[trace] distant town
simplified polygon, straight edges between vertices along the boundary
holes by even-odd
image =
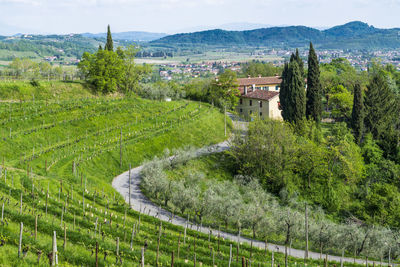
[[[193,63],[191,62],[182,62],[182,63],[166,61],[166,63],[160,63],[154,64],[156,68],[158,68],[161,79],[166,80],[176,80],[187,78],[209,77],[217,75],[226,69],[229,69],[236,72],[240,71],[243,61],[206,61]],[[368,67],[372,60],[375,60],[384,65],[391,64],[396,67],[397,70],[400,70],[400,51],[369,51],[347,50],[318,50],[317,53],[320,63],[329,63],[334,59],[339,58],[343,58],[348,60],[352,66],[361,71],[367,71]],[[264,61],[265,56],[272,56],[280,59],[278,60],[269,61],[276,66],[282,66],[289,58],[293,50],[280,50],[271,49],[260,51],[248,54],[253,60]],[[305,63],[307,60],[307,55],[308,51],[304,50],[299,52]]]

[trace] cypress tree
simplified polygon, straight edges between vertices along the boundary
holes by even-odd
[[[351,126],[355,140],[355,141],[359,145],[362,138],[362,136],[364,129],[364,108],[362,90],[360,84],[357,83],[354,88],[354,94],[353,105],[351,121]]]
[[[314,49],[312,43],[310,43],[310,47],[308,61],[307,87],[307,91],[306,96],[307,96],[306,109],[306,113],[307,119],[312,119],[318,123],[321,121],[322,113],[322,88],[320,80],[320,76],[319,65],[318,59]]]
[[[110,25],[108,25],[107,30],[107,42],[106,40],[105,50],[112,51],[113,51],[113,43],[110,27]]]
[[[304,77],[304,63],[299,54],[299,50],[297,48],[295,54],[292,53],[290,60],[290,62],[296,61],[297,62],[300,69],[300,74],[301,72],[302,77]]]
[[[288,68],[288,64],[289,63],[285,62],[284,67],[282,74],[282,82],[281,82],[279,95],[280,101],[280,107],[282,111],[282,117],[286,120],[285,118],[287,117],[286,113],[287,109],[286,106],[287,108],[287,90],[288,92],[287,85],[287,78]]]
[[[102,51],[103,49],[101,45],[102,44],[99,44],[98,51]]]
[[[303,77],[301,75],[301,71],[299,66],[296,60],[293,60],[288,66],[284,79],[284,86],[286,87],[284,90],[284,94],[281,99],[284,99],[284,104],[282,114],[283,118],[287,121],[293,123],[297,123],[303,120],[305,113],[305,100],[306,100]]]

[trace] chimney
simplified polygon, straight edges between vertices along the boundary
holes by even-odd
[[[258,78],[261,78],[262,77],[260,73],[258,76]]]
[[[250,77],[252,76],[248,75],[248,79],[252,78]]]
[[[247,95],[247,86],[244,86],[244,95]]]

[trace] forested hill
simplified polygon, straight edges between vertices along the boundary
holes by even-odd
[[[162,33],[157,33],[138,31],[129,31],[127,32],[122,32],[114,33],[113,35],[113,39],[116,40],[138,41],[143,41],[145,42],[155,40],[166,36],[168,34]],[[90,33],[83,33],[82,36],[90,38],[106,38],[106,33],[100,33],[96,34]]]
[[[244,31],[211,30],[192,33],[188,33],[172,35],[153,41],[153,43],[172,44],[198,44],[217,45],[258,46],[281,47],[298,47],[307,46],[311,40],[316,45],[321,48],[333,49],[337,48],[352,49],[389,49],[400,48],[400,29],[379,29],[362,22],[357,21],[334,27],[323,31],[303,26],[275,27]]]

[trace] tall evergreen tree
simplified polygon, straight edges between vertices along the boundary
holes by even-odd
[[[359,144],[362,138],[363,133],[364,129],[364,107],[362,91],[361,87],[359,83],[357,83],[354,88],[354,94],[353,105],[351,121],[351,126],[356,143]]]
[[[110,25],[108,25],[107,30],[107,39],[106,44],[104,49],[109,51],[113,51],[113,43],[110,27]]]
[[[398,129],[399,125],[399,118],[398,113],[400,112],[397,97],[390,88],[386,77],[383,71],[380,71],[373,75],[367,89],[364,101],[366,113],[364,120],[366,132],[370,132],[384,151],[389,158],[394,158],[397,156],[399,145],[399,133]]]
[[[366,129],[369,133],[370,131],[376,139],[380,139],[384,133],[392,124],[393,120],[398,114],[395,114],[396,109],[395,106],[395,96],[390,89],[386,79],[383,73],[376,73],[371,79],[369,85],[367,85],[367,88],[365,100],[366,115],[364,120]]]
[[[283,77],[284,81],[283,81],[285,89],[284,90],[284,95],[280,97],[282,97],[284,104],[282,112],[283,119],[289,122],[294,123],[300,122],[304,118],[305,114],[305,103],[306,99],[304,85],[304,80],[301,75],[301,71],[299,66],[296,60],[293,60],[288,66],[285,76]]]
[[[101,44],[99,44],[98,51],[102,51],[103,49]]]
[[[307,91],[306,96],[307,96],[306,109],[306,113],[307,119],[312,119],[318,123],[321,121],[322,113],[322,86],[320,81],[320,77],[319,64],[317,56],[313,47],[312,43],[310,43],[310,47],[308,61],[307,87]]]
[[[286,117],[287,105],[287,91],[288,93],[287,84],[287,76],[289,65],[289,63],[285,62],[284,67],[282,73],[282,82],[281,82],[279,95],[280,101],[280,108],[282,111],[282,117],[284,118]]]
[[[299,54],[299,50],[297,49],[296,48],[296,52],[291,54],[290,62],[295,61],[297,62],[300,69],[300,71],[303,78],[304,76],[304,63]]]

